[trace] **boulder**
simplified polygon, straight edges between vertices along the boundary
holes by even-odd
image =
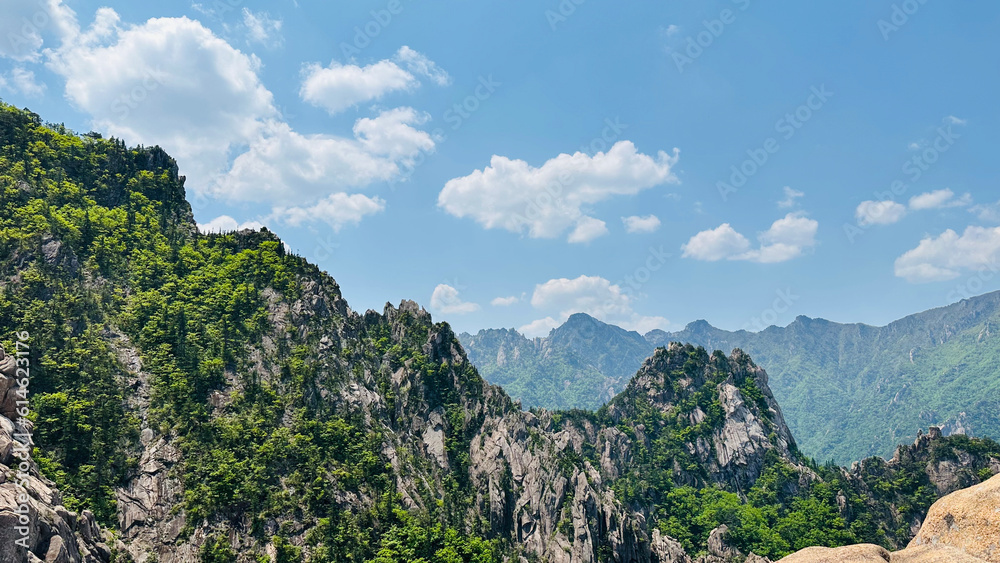
[[[861,544],[837,548],[811,547],[799,551],[780,560],[779,563],[886,563],[891,561],[889,552],[880,546],[869,544]]]
[[[942,546],[922,545],[905,549],[905,550],[893,553],[891,557],[891,563],[984,563],[985,560],[967,554],[959,549],[946,546]]]
[[[952,493],[940,499],[932,505],[917,535],[910,543],[907,549],[925,546],[946,546],[955,548],[973,556],[992,563],[1000,563],[1000,474],[981,484]]]

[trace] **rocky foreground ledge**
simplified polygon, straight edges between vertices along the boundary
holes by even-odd
[[[858,545],[835,548],[814,547],[805,549],[782,559],[781,563],[1000,563],[1000,474],[981,484],[949,494],[933,504],[918,533],[904,550],[891,553],[881,547],[873,545]]]

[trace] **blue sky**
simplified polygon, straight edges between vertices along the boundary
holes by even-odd
[[[996,151],[1000,5],[983,1],[920,0],[781,5],[751,0],[669,3],[556,2],[436,2],[429,6],[405,0],[340,2],[216,0],[148,3],[18,0],[0,6],[0,98],[80,131],[95,130],[137,144],[159,144],[180,160],[198,222],[207,230],[264,224],[334,276],[356,311],[413,298],[459,330],[512,326],[539,336],[577,310],[635,330],[677,329],[701,317],[729,330],[789,324],[797,314],[881,325],[901,316],[1000,288],[1000,171]]]

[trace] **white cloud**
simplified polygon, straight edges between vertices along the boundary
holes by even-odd
[[[451,286],[446,284],[440,284],[434,290],[431,297],[431,306],[432,308],[445,314],[467,314],[480,310],[479,304],[461,301],[458,290]]]
[[[537,167],[530,166],[527,162],[494,155],[489,166],[467,176],[449,180],[439,195],[438,205],[456,217],[471,217],[487,229],[500,228],[517,233],[526,233],[533,238],[556,238],[572,227],[579,229],[581,224],[595,225],[585,208],[615,196],[631,195],[660,184],[679,182],[671,170],[678,158],[676,149],[672,156],[661,150],[655,158],[638,152],[630,141],[619,141],[606,153],[598,153],[592,156],[579,152],[572,155],[562,154]],[[579,237],[575,230],[573,238]]]
[[[385,209],[385,201],[377,197],[371,198],[362,194],[348,194],[340,192],[330,195],[313,205],[305,207],[276,207],[273,212],[272,217],[279,221],[295,226],[318,221],[324,222],[331,226],[335,232],[340,231],[344,226],[358,224],[365,216],[381,212]]]
[[[779,208],[790,208],[794,206],[797,199],[804,197],[804,192],[798,191],[786,186],[783,189],[785,199],[778,202]]]
[[[907,213],[906,206],[890,200],[884,201],[865,201],[859,204],[856,209],[855,216],[857,221],[860,226],[866,226],[878,224],[883,225],[893,224],[901,220]]]
[[[20,93],[29,97],[38,97],[43,95],[47,89],[46,85],[37,81],[33,72],[18,66],[13,69],[9,75],[0,75],[0,90],[8,90]]]
[[[531,322],[518,328],[518,332],[529,338],[544,337],[548,335],[551,331],[563,323],[551,317],[546,317]]]
[[[566,240],[571,243],[586,243],[605,235],[609,232],[604,221],[591,217],[584,216],[578,221],[576,226]]]
[[[717,228],[698,233],[682,246],[683,257],[704,261],[733,260],[741,260],[762,263],[777,263],[787,261],[800,256],[808,249],[816,245],[815,235],[818,229],[818,222],[808,218],[802,212],[788,213],[784,218],[775,221],[768,230],[757,235],[761,246],[752,249],[749,240],[726,223]]]
[[[197,227],[201,233],[224,233],[248,229],[256,231],[265,225],[257,221],[248,221],[241,224],[235,219],[227,215],[222,215],[206,223],[198,223]]]
[[[745,253],[750,249],[750,243],[747,238],[733,229],[730,224],[725,223],[714,229],[700,232],[693,236],[686,244],[682,245],[682,257],[705,261],[717,261]]]
[[[560,278],[550,280],[535,287],[531,300],[532,307],[551,314],[522,327],[518,330],[528,336],[543,336],[551,329],[565,321],[571,314],[580,312],[588,314],[600,320],[632,330],[647,332],[655,328],[666,328],[670,322],[663,317],[643,316],[633,310],[631,295],[617,285],[597,276],[581,276],[575,279]]]
[[[412,90],[421,84],[416,75],[425,76],[440,85],[447,85],[451,78],[431,60],[404,45],[397,53],[394,60],[387,59],[364,67],[351,64],[343,64],[333,61],[326,68],[314,62],[303,68],[303,81],[300,91],[301,98],[312,105],[323,108],[330,114],[335,114],[362,103],[378,99],[392,92]]]
[[[1000,201],[989,204],[981,204],[975,205],[969,208],[969,211],[977,215],[977,216],[981,221],[993,223],[1000,223]]]
[[[376,117],[359,119],[354,128],[355,138],[351,139],[325,134],[304,135],[294,131],[285,123],[271,122],[250,145],[248,150],[235,159],[229,172],[219,180],[214,192],[229,199],[247,201],[269,201],[276,204],[289,201],[313,201],[329,193],[349,188],[363,187],[375,182],[393,179],[401,174],[401,166],[409,166],[419,153],[433,151],[435,143],[429,134],[412,127],[426,121],[427,117],[410,108],[398,108],[383,113]]]
[[[920,210],[955,207],[964,207],[972,204],[972,195],[967,193],[956,199],[954,192],[950,189],[942,189],[917,195],[913,197],[909,200],[909,207],[913,210]]]
[[[51,44],[52,40],[62,41],[72,37],[79,33],[75,12],[59,0],[5,0],[2,7],[3,16],[0,20],[0,56],[23,62],[30,61],[34,62],[41,59],[43,46],[49,41],[51,48],[57,46]]]
[[[652,233],[659,229],[661,225],[660,219],[654,215],[646,216],[631,216],[622,218],[627,233],[633,234],[638,233]]]
[[[244,7],[242,11],[243,17],[243,26],[246,32],[247,42],[251,44],[259,44],[269,48],[279,47],[283,42],[281,31],[283,23],[280,19],[272,19],[267,12],[259,12],[255,13],[248,8]]]
[[[989,228],[969,226],[961,236],[950,228],[937,237],[925,237],[917,247],[905,253],[895,261],[895,275],[915,283],[949,280],[960,276],[962,271],[981,271],[988,268],[995,269],[1000,261],[1000,227]]]
[[[92,115],[94,128],[124,139],[131,144],[160,145],[177,159],[192,188],[204,191],[214,175],[225,169],[231,151],[256,141],[266,121],[277,116],[271,93],[262,85],[257,75],[260,61],[235,49],[200,23],[186,18],[157,18],[135,26],[121,26],[117,13],[106,7],[98,11],[93,27],[52,53],[48,66],[66,79],[66,96],[74,106]]]
[[[385,60],[365,67],[350,65],[342,65],[334,61],[326,68],[314,63],[303,68],[304,78],[300,93],[303,100],[313,105],[324,109],[331,114],[335,114],[363,102],[378,99],[390,92],[411,90],[420,83],[414,76],[391,61]]]
[[[945,120],[947,123],[955,125],[966,125],[968,121],[966,119],[962,119],[952,115],[950,115],[945,118]]]
[[[516,296],[511,296],[507,297],[499,297],[495,298],[491,301],[491,305],[500,307],[504,307],[511,306],[518,303],[520,300],[520,298]]]
[[[451,78],[448,73],[424,55],[406,46],[402,46],[396,54],[396,60],[407,68],[411,73],[429,78],[439,86],[448,86],[451,82]]]

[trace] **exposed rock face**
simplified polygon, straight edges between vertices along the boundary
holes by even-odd
[[[985,563],[985,560],[970,555],[960,549],[941,545],[935,546],[926,545],[909,548],[893,553],[891,563]]]
[[[837,548],[815,547],[807,548],[779,560],[779,563],[886,563],[890,561],[890,553],[885,549],[879,546],[867,544],[848,546]]]
[[[615,422],[631,419],[641,408],[639,401],[666,413],[700,391],[716,392],[722,411],[721,420],[715,421],[710,436],[694,439],[686,445],[710,483],[746,492],[762,473],[766,453],[772,449],[783,459],[800,470],[805,478],[812,476],[812,471],[800,464],[792,451],[795,443],[768,385],[766,372],[754,364],[747,354],[737,349],[727,357],[718,352],[709,359],[705,350],[673,343],[666,349],[660,348],[646,362],[622,394],[608,405],[608,413]],[[704,477],[677,467],[679,482],[695,485],[706,484]],[[763,398],[759,402],[745,396],[740,386],[757,388]],[[694,424],[705,421],[705,414],[698,406],[689,415]],[[697,368],[692,368],[691,357],[705,353],[705,358]]]
[[[107,546],[93,514],[86,510],[79,514],[63,508],[60,493],[53,489],[53,484],[39,474],[36,464],[32,461],[22,462],[19,452],[26,452],[21,434],[26,431],[9,418],[0,415],[0,562],[43,561],[54,563],[108,563],[111,558],[111,550]],[[26,472],[18,472],[22,468],[27,468]]]
[[[979,485],[950,494],[939,500],[932,506],[919,532],[908,547],[931,546],[944,545],[960,549],[970,555],[992,562],[1000,562],[1000,475],[993,478]]]

